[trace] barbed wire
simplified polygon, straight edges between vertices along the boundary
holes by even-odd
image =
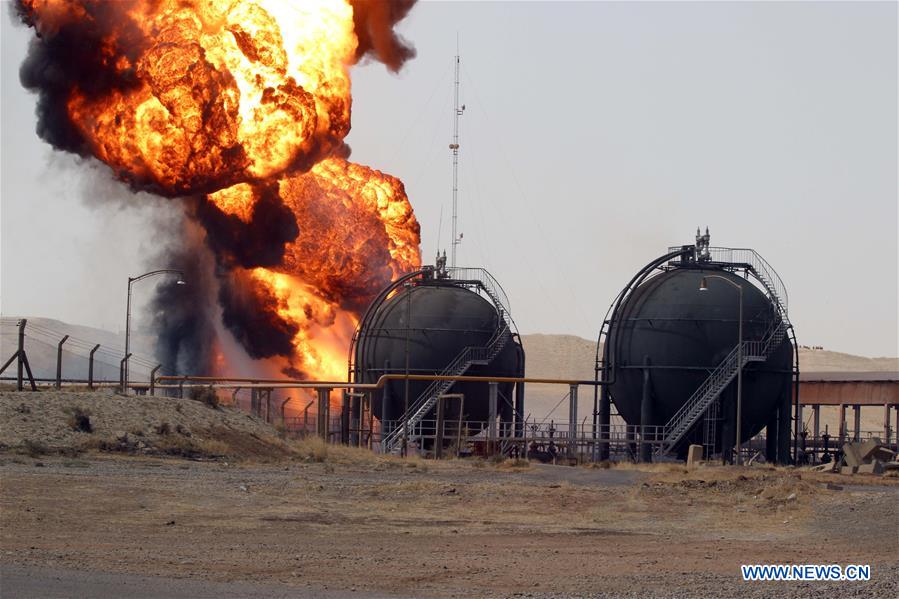
[[[95,353],[95,360],[115,366],[124,356],[124,348],[113,344],[99,344],[70,335],[64,344],[64,350],[73,355],[85,357],[67,348],[74,347],[88,353],[97,345],[101,345]],[[26,338],[55,348],[66,333],[37,323],[27,322],[25,329]],[[155,358],[133,353],[128,365],[142,367],[152,371],[159,363]],[[0,322],[6,326],[18,326],[21,319],[8,317],[4,317]],[[110,359],[114,362],[106,362]]]

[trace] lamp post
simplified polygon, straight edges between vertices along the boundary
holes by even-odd
[[[721,279],[737,289],[739,293],[739,312],[738,335],[738,347],[737,398],[736,435],[736,465],[742,465],[741,446],[741,427],[742,405],[742,381],[743,359],[743,286],[726,277],[718,275],[713,274],[702,277],[700,284],[699,291],[708,291],[708,279]]]
[[[122,393],[128,394],[128,363],[131,355],[130,350],[130,325],[131,307],[132,287],[133,283],[152,276],[164,274],[177,274],[178,278],[177,285],[183,285],[187,283],[183,280],[183,271],[176,269],[160,269],[145,273],[139,276],[128,278],[126,313],[126,324],[125,353],[124,362],[122,370]]]

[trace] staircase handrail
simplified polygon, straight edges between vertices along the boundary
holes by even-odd
[[[766,331],[759,340],[749,340],[737,344],[663,427],[664,439],[658,453],[665,453],[683,437],[708,408],[714,400],[736,375],[738,369],[744,367],[748,362],[766,359],[779,345],[786,333],[787,324],[779,318]],[[741,356],[743,364],[738,364]],[[742,356],[740,354],[742,345]]]
[[[473,363],[487,361],[493,358],[502,348],[511,335],[511,331],[507,323],[503,321],[502,326],[497,329],[485,346],[469,346],[463,349],[457,357],[441,372],[440,376],[459,376],[467,370]],[[393,447],[404,428],[414,427],[432,407],[440,393],[438,389],[442,386],[449,388],[455,381],[447,380],[433,380],[397,421],[406,423],[404,427],[398,427],[385,435],[383,442],[386,451],[390,451]]]

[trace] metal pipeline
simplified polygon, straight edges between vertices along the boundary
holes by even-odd
[[[349,388],[363,390],[374,390],[382,388],[389,380],[480,382],[515,383],[536,383],[545,384],[601,386],[609,384],[605,381],[520,377],[461,376],[402,374],[383,374],[376,383],[365,384],[342,381],[317,381],[282,379],[237,378],[201,376],[178,376],[168,375],[157,377],[158,387],[196,387],[231,388],[238,386],[245,388],[293,388],[326,389]]]

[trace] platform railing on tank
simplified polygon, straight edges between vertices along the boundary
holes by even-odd
[[[710,262],[722,264],[744,264],[748,266],[757,280],[761,283],[768,295],[773,300],[784,319],[789,323],[788,312],[789,297],[785,286],[775,269],[757,252],[750,248],[739,248],[709,247]],[[680,249],[672,246],[669,251]]]
[[[502,308],[507,314],[511,314],[510,303],[507,295],[499,283],[489,272],[482,268],[470,267],[452,267],[447,269],[448,274],[450,279],[461,281],[477,281],[479,285],[491,298],[498,308]]]

